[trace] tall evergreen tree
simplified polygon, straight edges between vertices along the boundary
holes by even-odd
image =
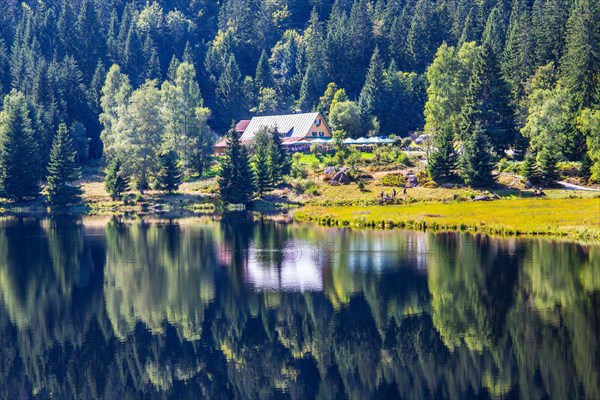
[[[273,76],[272,73],[267,54],[263,49],[256,68],[256,70],[254,82],[256,86],[257,91],[263,88],[273,88],[274,86]]]
[[[467,185],[474,187],[485,187],[493,183],[494,179],[492,173],[494,166],[490,147],[489,140],[482,127],[481,122],[477,120],[472,126],[466,140],[463,143],[463,150],[460,162],[460,174]]]
[[[255,184],[257,192],[261,196],[267,191],[273,187],[274,179],[273,173],[276,166],[273,164],[270,155],[271,134],[269,128],[263,128],[257,132],[253,140],[254,154],[252,159],[255,177]]]
[[[549,141],[542,148],[537,157],[537,165],[539,173],[539,178],[541,182],[547,185],[553,184],[559,177],[557,164],[560,159],[560,153],[557,144]]]
[[[105,190],[110,196],[113,200],[118,198],[123,193],[128,190],[129,184],[127,177],[124,174],[122,170],[120,160],[115,160],[111,162],[106,171],[104,182]]]
[[[238,133],[232,128],[228,135],[228,145],[221,163],[221,171],[218,179],[220,196],[223,201],[234,204],[246,204],[251,200],[254,189],[254,176],[253,171],[250,165],[247,150],[240,142]]]
[[[566,51],[561,61],[561,82],[570,94],[573,110],[578,111],[586,107],[590,107],[598,98],[600,90],[600,2],[596,0],[575,0],[567,26]]]
[[[40,172],[37,145],[34,137],[35,133],[33,128],[31,119],[29,115],[27,101],[22,93],[13,90],[4,100],[3,110],[0,116],[0,191],[4,197],[21,201],[27,197],[36,197],[39,192],[39,176]]]
[[[244,110],[241,73],[237,63],[235,57],[231,54],[224,70],[218,81],[216,91],[218,98],[219,123],[217,126],[222,129],[231,124],[232,121],[236,121],[244,117]]]
[[[364,120],[367,121],[373,116],[380,118],[385,111],[382,103],[384,99],[384,93],[385,89],[384,82],[384,65],[379,52],[379,48],[375,48],[370,63],[365,82],[359,97],[358,103]]]
[[[456,169],[456,154],[454,148],[454,135],[451,127],[447,127],[435,136],[434,144],[434,148],[428,159],[427,167],[429,174],[434,181],[439,181],[444,178],[450,177],[455,167]]]
[[[502,75],[498,61],[490,45],[483,45],[480,53],[475,62],[466,104],[463,108],[461,118],[462,139],[466,139],[465,133],[470,132],[474,124],[478,122],[492,145],[495,152],[501,155],[515,140],[514,121],[514,113],[510,103],[510,92],[507,84]]]
[[[520,172],[522,176],[532,183],[536,183],[539,179],[539,172],[536,161],[536,157],[532,152],[528,152],[525,156],[522,167]]]
[[[65,124],[61,124],[53,143],[48,167],[47,186],[47,198],[49,203],[56,206],[64,206],[77,203],[81,200],[82,188],[75,183],[81,179],[81,170],[76,164],[76,151],[73,146],[72,140]]]
[[[177,153],[171,150],[160,156],[160,170],[157,176],[157,188],[166,191],[170,194],[177,190],[181,184],[183,175],[179,166],[179,161]]]
[[[275,185],[281,182],[284,176],[289,174],[291,169],[291,159],[281,143],[281,138],[277,130],[273,128],[269,129],[270,142],[268,148],[268,153],[269,161],[271,166],[272,182]]]

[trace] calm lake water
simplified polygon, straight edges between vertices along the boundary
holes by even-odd
[[[322,399],[445,398],[600,399],[600,245],[536,239],[506,239],[460,234],[322,228],[311,224],[291,224],[276,218],[258,220],[241,212],[217,218],[153,219],[68,218],[0,219],[0,398],[132,398],[267,398]]]

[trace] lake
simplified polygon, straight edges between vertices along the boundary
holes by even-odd
[[[503,238],[455,233],[428,233],[397,230],[350,230],[294,223],[284,216],[260,216],[239,212],[216,217],[164,218],[57,217],[50,219],[24,218],[0,218],[0,398],[116,399],[135,398],[239,398],[350,399],[419,398],[600,399],[600,245],[536,238]]]

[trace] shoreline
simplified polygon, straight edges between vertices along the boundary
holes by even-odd
[[[504,199],[486,202],[464,202],[446,203],[436,202],[381,206],[335,206],[327,207],[312,205],[305,206],[295,211],[293,216],[295,220],[314,223],[324,226],[390,229],[400,228],[422,231],[447,231],[481,233],[504,236],[546,236],[569,237],[580,239],[600,239],[600,198],[581,198],[579,199]]]
[[[322,204],[307,202],[281,202],[262,199],[254,200],[246,210],[261,213],[288,213],[294,221],[315,223],[322,226],[357,228],[393,229],[397,228],[424,231],[446,231],[467,232],[506,236],[541,236],[570,237],[578,239],[600,239],[600,197],[576,198],[503,198],[491,201],[420,201],[389,205],[357,204]],[[192,201],[183,201],[176,196],[151,196],[131,205],[116,201],[99,201],[60,209],[47,207],[38,201],[27,204],[1,204],[0,216],[31,217],[45,217],[64,214],[77,216],[126,215],[142,216],[155,215],[169,215],[173,218],[189,216],[218,215],[229,209],[215,197],[196,198]],[[241,210],[239,206],[228,210]]]

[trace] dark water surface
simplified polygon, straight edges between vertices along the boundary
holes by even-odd
[[[173,398],[265,398],[324,399],[445,398],[600,399],[600,249],[598,245],[536,239],[504,239],[470,235],[336,229],[270,220],[255,221],[245,214],[228,214],[217,220],[209,218],[120,220],[107,218],[0,219],[0,398],[32,398],[80,399]]]

